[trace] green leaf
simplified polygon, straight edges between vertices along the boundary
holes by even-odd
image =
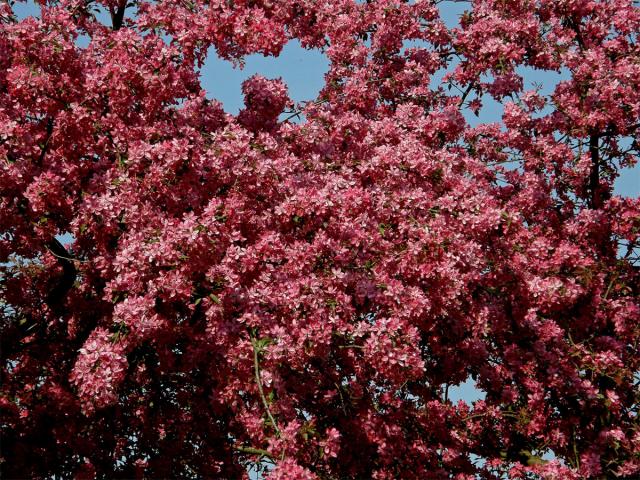
[[[254,341],[254,346],[259,353],[263,351],[269,344],[273,343],[273,339],[269,337],[262,337],[264,338],[256,339]]]

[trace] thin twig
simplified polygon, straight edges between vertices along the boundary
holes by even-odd
[[[83,260],[75,258],[65,256],[55,253],[47,244],[46,246],[47,250],[55,257],[62,260],[65,260],[73,262],[87,263],[90,261],[86,260]]]
[[[472,90],[475,86],[475,84],[474,83],[470,83],[467,88],[460,100],[459,105],[460,107],[465,103],[466,99]]]
[[[253,348],[254,372],[257,385],[260,396],[268,417],[276,433],[277,437],[281,437],[281,433],[273,416],[271,413],[263,388],[260,376],[260,368],[259,363],[258,350],[255,337],[251,336],[251,344]]]
[[[346,407],[341,387],[336,383],[338,382],[334,382],[334,384],[336,387],[339,394],[342,409],[345,416],[347,415]]]
[[[577,442],[575,428],[574,426],[573,433],[573,450],[575,458],[575,466],[576,468],[580,468],[580,461],[577,446]]]
[[[252,447],[248,446],[234,446],[233,448],[237,451],[244,453],[255,455],[259,455],[274,460],[277,458],[266,450]]]
[[[605,293],[603,297],[603,300],[606,300],[608,297],[614,284],[618,278],[619,276],[619,272],[615,272],[617,273],[614,275],[609,283]]]

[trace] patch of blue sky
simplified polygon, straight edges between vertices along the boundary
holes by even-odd
[[[454,386],[449,386],[448,391],[448,399],[454,404],[461,400],[471,404],[476,401],[480,400],[484,400],[486,395],[485,392],[477,388],[475,381],[470,377],[463,382]]]
[[[324,77],[329,67],[329,62],[326,56],[317,50],[305,50],[298,41],[294,40],[287,43],[278,57],[265,57],[259,54],[250,55],[244,58],[244,68],[234,67],[232,63],[217,57],[212,49],[200,72],[203,86],[207,92],[208,98],[214,98],[222,102],[226,111],[231,114],[237,114],[244,106],[243,96],[241,90],[242,82],[254,75],[259,74],[267,78],[281,78],[287,84],[290,98],[296,103],[315,100],[324,85]]]

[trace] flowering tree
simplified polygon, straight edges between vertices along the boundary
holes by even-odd
[[[640,200],[613,195],[613,184],[621,169],[634,166],[640,145],[640,6],[630,0],[473,0],[457,28],[447,28],[440,17],[441,0],[180,0],[40,0],[40,17],[17,20],[11,1],[0,4],[0,205],[1,319],[0,466],[3,478],[239,478],[250,465],[271,465],[265,475],[272,479],[427,478],[637,478],[640,474],[640,288],[638,263]],[[245,109],[233,117],[205,95],[197,73],[212,47],[220,57],[239,63],[246,54],[276,55],[291,38],[327,54],[331,66],[317,101],[292,106],[284,82],[255,76],[244,83]],[[550,95],[523,88],[523,67],[566,74]],[[472,126],[465,119],[491,97],[505,106],[502,122]],[[485,394],[483,401],[452,403],[447,390],[471,377]],[[110,12],[110,26],[96,20],[95,8]]]

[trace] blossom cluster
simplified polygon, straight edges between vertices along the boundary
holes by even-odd
[[[390,478],[637,478],[640,474],[639,380],[640,362],[640,199],[614,195],[616,177],[637,163],[640,142],[640,7],[632,0],[474,0],[452,29],[439,14],[451,2],[431,0],[184,0],[40,0],[40,15],[19,20],[10,1],[0,4],[0,411],[0,476],[11,478],[246,478],[251,465],[272,479]],[[331,63],[316,101],[293,105],[283,81],[257,75],[244,82],[245,108],[230,116],[200,85],[199,70],[209,52],[240,65],[249,54],[277,55],[291,39],[324,52]],[[544,90],[529,87],[526,71],[560,72],[562,80]],[[468,122],[492,101],[504,107],[500,123]],[[471,380],[483,397],[453,402],[451,389]]]

